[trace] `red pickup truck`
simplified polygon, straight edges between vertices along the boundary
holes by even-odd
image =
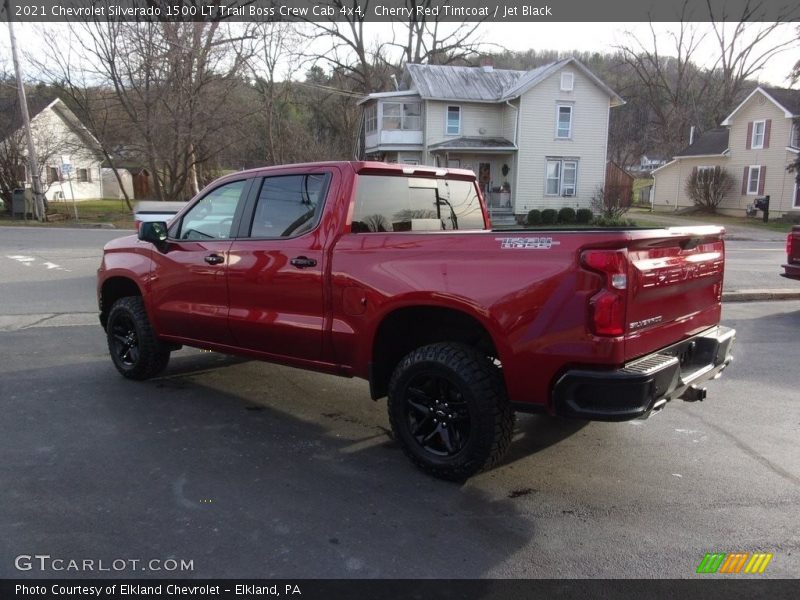
[[[783,265],[784,271],[783,276],[792,279],[800,279],[800,226],[794,226],[791,232],[787,235],[786,246],[787,262]]]
[[[719,325],[724,261],[723,229],[716,227],[661,229],[493,230],[473,172],[367,162],[331,162],[265,168],[232,174],[212,183],[169,222],[144,222],[138,234],[107,243],[98,276],[99,319],[106,331],[111,358],[123,377],[150,379],[165,369],[171,352],[184,344],[368,381],[373,400],[388,396],[389,418],[396,438],[415,465],[440,478],[463,479],[497,462],[510,445],[515,411],[541,412],[583,419],[620,421],[649,416],[673,399],[703,400],[702,382],[717,377],[730,362],[734,330]]]

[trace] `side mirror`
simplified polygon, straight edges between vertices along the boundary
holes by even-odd
[[[154,222],[145,222],[141,223],[138,233],[138,239],[143,241],[150,242],[160,248],[166,241],[168,236],[166,223],[164,222],[152,221]]]

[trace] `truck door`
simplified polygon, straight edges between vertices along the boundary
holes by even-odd
[[[255,182],[240,230],[230,249],[230,260],[227,274],[230,298],[229,322],[232,333],[238,346],[282,357],[319,361],[322,354],[322,338],[325,315],[324,290],[324,251],[326,230],[320,223],[326,196],[332,196],[335,185],[334,172],[318,168],[311,168],[265,177]]]
[[[170,228],[168,244],[165,251],[152,250],[154,265],[151,271],[150,284],[151,311],[158,331],[163,334],[204,342],[231,344],[233,340],[227,321],[228,299],[226,276],[232,232],[237,226],[251,180],[244,179],[225,183],[211,190],[200,199]]]

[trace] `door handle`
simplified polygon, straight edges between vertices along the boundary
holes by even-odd
[[[203,258],[205,262],[211,265],[219,264],[224,262],[224,257],[217,254],[211,254]]]
[[[304,268],[313,267],[317,265],[317,261],[304,256],[300,256],[290,260],[290,264],[298,268]]]

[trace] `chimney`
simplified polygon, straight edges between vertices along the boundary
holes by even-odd
[[[486,56],[481,58],[480,62],[481,68],[484,72],[492,72],[494,67],[493,66],[493,60],[491,56]]]
[[[691,127],[690,125],[689,141],[689,145],[692,145],[694,141],[696,127],[692,125]]]

